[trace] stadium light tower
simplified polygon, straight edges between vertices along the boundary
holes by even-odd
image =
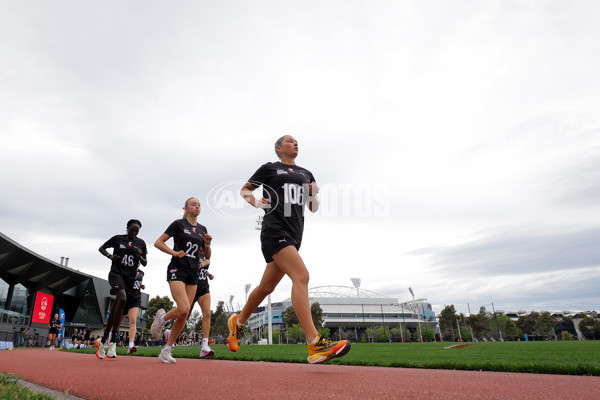
[[[361,285],[361,278],[351,278],[351,280],[353,284],[357,291],[357,299],[359,296],[359,289]]]
[[[423,338],[422,338],[420,321],[421,319],[421,315],[418,310],[418,306],[417,308],[418,326],[420,342],[422,343],[423,342]],[[412,290],[412,287],[408,287],[409,291],[411,294],[413,298],[413,303],[415,299],[413,288]]]
[[[235,312],[234,311],[233,307],[232,302],[234,298],[234,295],[230,295],[229,301],[231,312]]]
[[[247,283],[244,287],[246,297],[246,301],[247,303],[247,299],[249,291],[251,287],[251,286],[250,282],[248,285]]]

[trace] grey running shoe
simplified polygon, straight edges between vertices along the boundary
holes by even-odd
[[[171,349],[163,348],[160,353],[159,357],[158,358],[161,362],[166,363],[176,363],[176,359],[173,358],[171,353]]]
[[[155,339],[159,339],[162,329],[164,326],[166,322],[161,322],[161,317],[163,317],[166,313],[163,309],[159,309],[156,313],[154,320],[151,326],[151,333],[153,338]]]
[[[106,356],[108,358],[115,358],[117,357],[116,350],[116,344],[115,342],[111,342],[107,353]]]
[[[102,359],[105,357],[105,347],[103,343],[100,341],[102,340],[100,337],[95,340],[95,345],[97,349],[97,350],[96,354],[97,358]]]

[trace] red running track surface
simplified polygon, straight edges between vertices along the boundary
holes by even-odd
[[[157,358],[121,356],[115,359],[97,359],[95,355],[36,349],[0,350],[0,371],[17,375],[30,382],[86,399],[175,399],[179,400],[205,398],[210,399],[309,399],[479,399],[587,399],[600,396],[600,377],[418,369],[347,366],[321,364],[317,365],[195,359],[178,359],[176,364],[161,364]]]

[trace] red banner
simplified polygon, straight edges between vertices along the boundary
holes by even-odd
[[[33,313],[32,318],[32,322],[50,323],[52,309],[53,303],[53,295],[45,294],[47,293],[37,292],[35,304]]]

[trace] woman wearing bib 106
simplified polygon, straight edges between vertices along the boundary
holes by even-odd
[[[304,209],[306,205],[311,212],[316,212],[319,205],[318,195],[319,188],[311,172],[295,164],[295,159],[298,154],[298,142],[289,134],[277,140],[274,150],[281,161],[263,164],[241,189],[241,196],[254,207],[265,209],[261,232],[261,247],[267,265],[260,283],[251,293],[246,304],[241,312],[230,317],[228,323],[229,333],[228,346],[231,351],[238,351],[243,327],[252,313],[275,288],[284,275],[288,275],[293,283],[291,296],[293,309],[303,329],[307,339],[309,363],[321,363],[346,354],[350,349],[351,344],[347,340],[331,341],[319,335],[312,320],[308,292],[309,273],[298,251],[301,245],[304,222]],[[257,200],[251,192],[263,184],[263,198]]]
[[[167,269],[167,278],[176,307],[167,312],[162,309],[157,311],[151,329],[152,336],[157,340],[167,320],[175,319],[168,341],[159,356],[159,360],[164,363],[173,363],[177,361],[172,357],[171,349],[184,327],[196,292],[199,276],[200,261],[201,257],[200,250],[203,249],[205,257],[210,258],[211,254],[210,244],[213,238],[207,232],[206,227],[198,223],[197,219],[200,213],[200,203],[198,199],[192,197],[187,200],[184,207],[185,211],[182,219],[175,220],[155,242],[155,247],[173,257]],[[174,244],[173,249],[169,248],[165,242],[172,237]]]

